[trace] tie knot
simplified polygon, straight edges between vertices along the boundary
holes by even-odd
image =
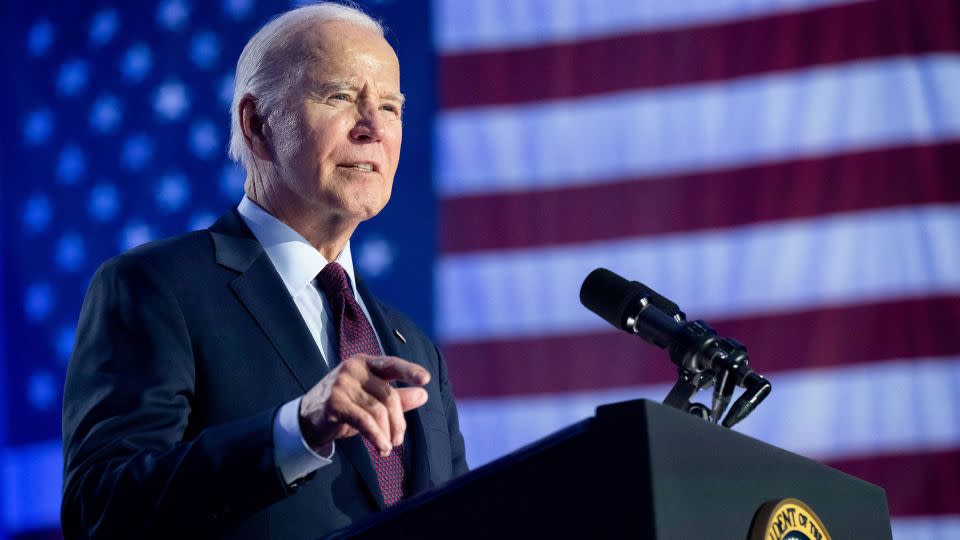
[[[346,272],[342,266],[335,262],[332,262],[327,264],[317,276],[317,280],[327,295],[336,295],[349,290],[349,281]]]

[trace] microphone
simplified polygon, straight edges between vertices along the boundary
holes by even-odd
[[[734,339],[720,339],[714,330],[703,321],[687,322],[684,314],[676,304],[640,282],[628,280],[605,268],[597,268],[586,277],[580,291],[580,300],[584,306],[617,328],[639,336],[648,342],[668,351],[672,362],[680,368],[680,379],[665,403],[686,409],[694,392],[715,383],[716,389],[710,420],[718,422],[729,402],[734,384],[748,390],[737,400],[723,424],[730,427],[742,420],[769,394],[771,387],[768,381],[750,369],[746,348]]]
[[[644,299],[671,317],[678,318],[678,322],[685,320],[685,315],[675,303],[660,295],[642,283],[635,281],[629,281],[606,268],[597,268],[589,274],[583,283],[580,292],[580,299],[582,304],[612,325],[625,331],[632,332],[626,325],[626,320],[630,314],[635,312]]]
[[[580,292],[581,303],[587,308],[615,327],[639,336],[650,343],[664,349],[669,346],[685,319],[685,315],[676,304],[662,296],[640,282],[627,280],[615,273],[604,268],[597,268],[589,274],[583,283]]]

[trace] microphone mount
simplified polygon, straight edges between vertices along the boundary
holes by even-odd
[[[746,347],[734,338],[723,338],[703,320],[687,321],[683,312],[672,302],[639,282],[629,282],[606,269],[597,269],[588,276],[581,291],[581,300],[585,306],[618,327],[639,336],[649,343],[668,351],[670,361],[678,367],[678,378],[665,400],[664,404],[689,412],[714,423],[719,423],[731,400],[735,387],[744,388],[744,392],[733,404],[721,424],[729,428],[746,418],[772,390],[771,383],[751,369]],[[696,392],[713,386],[714,390],[711,406],[690,402]]]

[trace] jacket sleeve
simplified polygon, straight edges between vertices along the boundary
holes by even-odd
[[[192,402],[197,389],[190,334],[175,295],[143,262],[123,255],[100,268],[90,284],[79,319],[76,344],[67,373],[63,400],[64,488],[61,516],[65,538],[127,538],[192,536],[228,526],[230,522],[284,497],[288,492],[274,464],[272,430],[274,410],[265,410],[251,417],[209,427],[187,437]]]
[[[452,462],[452,470],[454,477],[462,475],[470,470],[466,460],[464,439],[460,431],[458,414],[444,358],[441,352],[435,346],[438,362],[439,383],[443,407],[447,420]]]

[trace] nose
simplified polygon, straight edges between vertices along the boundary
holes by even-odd
[[[369,100],[363,100],[358,107],[359,113],[355,124],[350,132],[350,137],[354,140],[361,143],[374,142],[379,142],[385,137],[385,131],[384,120],[382,119],[377,105]]]

